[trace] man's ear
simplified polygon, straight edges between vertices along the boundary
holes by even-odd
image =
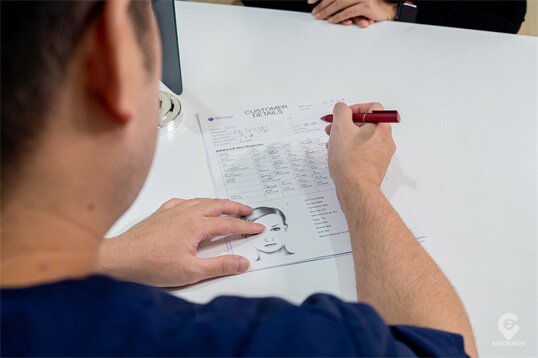
[[[129,0],[106,0],[103,5],[103,10],[97,17],[95,23],[95,35],[88,52],[87,83],[90,91],[102,104],[110,114],[112,119],[119,124],[127,123],[135,112],[136,94],[131,83],[132,60],[130,61],[132,46],[129,41],[133,40],[132,23],[128,12]]]

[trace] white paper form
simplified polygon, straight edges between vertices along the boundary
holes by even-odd
[[[334,184],[329,174],[326,144],[329,138],[324,131],[326,125],[319,117],[332,112],[334,104],[343,98],[333,98],[325,100],[275,104],[245,108],[235,114],[199,114],[198,117],[206,146],[209,164],[217,196],[244,203],[254,208],[254,214],[245,219],[265,224],[265,233],[249,237],[235,236],[215,240],[200,251],[200,256],[212,256],[229,253],[241,255],[250,259],[252,270],[319,259],[352,252],[346,220],[337,199]],[[389,170],[382,187],[386,195],[418,239],[425,237],[414,217],[399,195]]]

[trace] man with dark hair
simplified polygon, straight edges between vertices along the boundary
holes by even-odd
[[[22,237],[7,245],[11,224],[42,220],[57,224],[58,218],[72,220],[70,226],[89,229],[87,233],[93,235],[102,229],[88,223],[110,210],[112,215],[102,224],[108,228],[131,203],[145,178],[146,168],[152,160],[156,138],[157,109],[161,59],[160,44],[150,4],[146,1],[124,1],[107,3],[102,1],[12,1],[2,3],[2,107],[1,141],[2,203],[5,217],[3,251],[6,257],[13,245],[23,248],[36,245],[33,235],[22,235],[33,242],[25,243]],[[210,260],[199,260],[193,255],[177,261],[177,237],[170,236],[163,240],[161,233],[155,233],[162,242],[157,248],[150,246],[154,236],[138,235],[136,230],[99,245],[99,270],[126,279],[133,279],[157,286],[177,286],[217,276],[239,273],[248,269],[249,262],[238,256],[224,256]],[[201,238],[208,232],[232,230],[253,230],[241,220],[234,221],[218,219],[184,234]],[[167,215],[159,211],[139,227],[140,231],[167,220]],[[104,165],[103,157],[119,160],[111,169]],[[122,12],[119,6],[125,2],[125,18],[109,18]],[[132,143],[126,150],[114,147],[124,141]],[[95,194],[95,190],[104,190],[103,202]],[[211,207],[222,204],[205,200],[202,204]],[[96,135],[99,140],[83,135],[84,130]],[[164,205],[163,209],[178,203],[174,200]],[[155,260],[147,257],[148,252],[161,259]],[[133,135],[125,137],[120,128]],[[9,210],[15,205],[25,210]],[[109,115],[109,121],[103,121],[104,113]],[[16,211],[21,217],[9,217]],[[47,245],[46,239],[36,244]],[[33,196],[34,191],[45,196]],[[80,70],[74,66],[81,61]],[[67,107],[72,114],[65,113]],[[39,219],[45,213],[47,218]]]
[[[477,355],[471,327],[459,298],[442,273],[410,233],[378,188],[395,149],[389,125],[354,126],[351,119],[352,111],[366,111],[381,108],[378,104],[336,105],[334,125],[327,128],[330,170],[350,228],[360,301],[365,303],[346,303],[327,295],[313,295],[298,307],[276,298],[254,299],[222,296],[205,305],[192,304],[145,285],[175,286],[214,277],[244,272],[249,264],[245,258],[231,255],[205,259],[196,258],[197,245],[204,239],[226,234],[256,234],[264,231],[264,226],[236,218],[252,214],[251,207],[227,200],[195,199],[191,200],[171,199],[146,220],[121,236],[101,242],[104,234],[133,201],[146,177],[156,145],[158,85],[160,74],[160,42],[149,2],[122,0],[91,2],[2,2],[2,151],[1,324],[1,356],[32,355],[185,355],[189,356],[274,355],[355,355],[376,356],[443,355],[454,356]]]
[[[74,54],[76,47],[89,24],[103,7],[102,1],[61,1],[38,4],[28,1],[2,3],[2,26],[4,30],[2,34],[2,111],[2,176],[4,189],[8,189],[19,173],[23,154],[35,148],[34,142],[46,125],[44,117],[38,114],[48,111],[57,98],[57,89],[64,80],[67,74],[65,70]],[[145,2],[132,2],[128,10],[134,23],[138,39],[143,47],[146,66],[155,61],[150,58],[148,31],[149,21]]]

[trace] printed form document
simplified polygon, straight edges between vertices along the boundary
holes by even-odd
[[[206,257],[228,254],[235,254],[247,257],[251,263],[251,270],[291,264],[352,253],[347,224],[336,195],[334,184],[329,174],[326,145],[328,138],[324,130],[326,123],[319,118],[332,112],[334,104],[343,98],[333,98],[325,100],[275,104],[246,108],[233,114],[197,114],[206,148],[209,166],[217,196],[247,204],[254,208],[253,214],[243,219],[260,223],[266,226],[266,230],[261,234],[248,237],[237,235],[213,239],[200,248],[199,256]],[[390,168],[381,188],[418,240],[424,240],[426,236],[397,189]]]

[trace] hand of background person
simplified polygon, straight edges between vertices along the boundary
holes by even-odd
[[[123,234],[113,238],[103,240],[100,249],[99,270],[116,278],[162,287],[175,287],[219,276],[239,274],[247,270],[250,264],[245,257],[234,255],[227,255],[210,258],[196,258],[197,249],[201,241],[218,236],[236,234],[257,234],[263,232],[265,228],[263,225],[242,220],[232,216],[244,216],[252,213],[252,208],[242,204],[222,199],[172,199],[164,204],[153,214]]]
[[[397,4],[389,3],[381,0],[308,0],[309,5],[317,3],[312,12],[313,16],[317,19],[322,20],[326,20],[332,23],[342,23],[349,26],[353,22],[359,26],[364,28],[377,21],[389,21],[395,19],[397,10]]]
[[[384,109],[379,103],[356,104],[349,107],[343,103],[336,103],[333,112],[333,123],[326,127],[326,132],[330,135],[328,143],[328,159],[329,169],[339,195],[346,195],[346,189],[359,183],[363,185],[372,185],[379,188],[395,151],[396,147],[392,137],[391,125],[387,123],[357,125],[352,122],[352,113],[364,113]]]

